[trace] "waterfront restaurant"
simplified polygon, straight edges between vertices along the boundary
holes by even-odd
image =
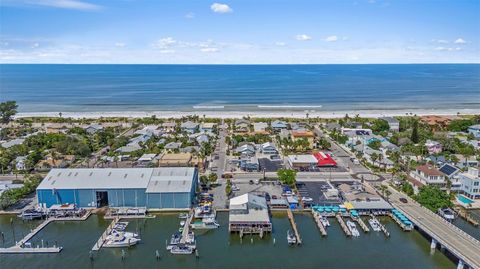
[[[265,198],[260,196],[248,193],[230,199],[229,214],[229,232],[239,232],[241,236],[244,234],[258,234],[262,237],[265,232],[272,232],[272,224],[270,220],[267,203]]]
[[[160,168],[103,168],[53,169],[49,172],[37,188],[38,204],[49,209],[52,205],[65,204],[72,204],[80,208],[119,207],[125,207],[155,209],[189,209],[194,201],[196,188],[198,180],[198,174],[196,169],[192,167],[164,167]]]

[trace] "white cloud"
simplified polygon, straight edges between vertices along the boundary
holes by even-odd
[[[169,49],[165,49],[158,51],[163,54],[168,54],[175,53],[175,50]]]
[[[151,45],[155,48],[164,50],[169,48],[176,44],[177,42],[174,38],[170,37],[166,37],[160,39]]]
[[[331,36],[329,36],[325,38],[325,41],[330,42],[336,42],[338,39],[339,38],[335,35]]]
[[[456,44],[465,44],[466,42],[464,39],[460,38],[457,39],[453,42]]]
[[[300,35],[296,35],[295,39],[301,41],[307,41],[312,39],[312,37],[305,34],[298,34]]]
[[[205,48],[201,48],[200,51],[203,52],[207,52],[211,53],[213,52],[217,52],[220,50],[217,48],[211,47],[207,47]]]
[[[76,0],[34,0],[36,1],[30,0],[21,0],[17,1],[7,0],[4,4],[11,5],[18,5],[20,6],[25,5],[29,6],[32,5],[50,7],[54,8],[67,9],[87,11],[93,11],[101,9],[102,7],[98,5],[82,1]]]
[[[233,12],[233,9],[231,8],[226,4],[217,3],[213,3],[210,7],[213,12],[220,13],[229,13]]]
[[[444,44],[448,44],[449,42],[449,41],[441,39],[440,40],[436,40],[437,43]]]
[[[35,43],[30,47],[35,48],[37,48],[41,45],[39,43]]]
[[[126,44],[121,42],[117,42],[113,45],[115,45],[115,47],[125,47],[126,45]]]
[[[434,48],[434,50],[439,51],[459,51],[462,49],[459,47],[454,47],[456,48],[450,47],[443,47],[442,46]]]
[[[195,18],[195,13],[191,12],[190,12],[186,14],[185,17],[187,19],[191,19]]]
[[[275,45],[278,46],[284,46],[287,44],[284,42],[275,42]]]

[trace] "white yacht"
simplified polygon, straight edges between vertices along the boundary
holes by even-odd
[[[191,248],[185,245],[180,245],[180,244],[172,247],[170,251],[173,254],[192,254],[194,250],[194,249]]]
[[[368,220],[369,224],[374,231],[379,232],[381,231],[381,225],[379,221],[376,219],[372,218]]]
[[[452,209],[448,208],[440,208],[442,209],[438,209],[438,214],[442,217],[448,221],[452,221],[455,220],[455,213]]]
[[[132,246],[137,244],[140,240],[139,238],[126,237],[121,233],[115,233],[117,234],[113,234],[109,235],[103,245],[103,247],[110,248],[114,248],[127,247]]]
[[[138,234],[131,232],[120,231],[115,229],[112,229],[111,234],[120,234],[128,238],[138,238],[139,236]]]
[[[287,241],[289,245],[292,245],[296,243],[297,242],[296,237],[292,231],[290,230],[288,230],[287,233]]]
[[[166,249],[168,250],[172,250],[174,246],[182,244],[181,243],[182,234],[180,233],[176,233],[172,235],[170,242],[171,243],[167,245]],[[193,232],[189,232],[189,233],[187,236],[184,246],[194,249],[196,249],[196,244],[195,237]]]
[[[352,235],[352,236],[357,237],[361,236],[360,235],[360,234],[357,228],[356,227],[355,223],[352,221],[348,220],[346,223]]]
[[[215,229],[219,227],[220,225],[216,222],[215,218],[204,218],[201,220],[197,220],[191,224],[191,228],[194,229]]]

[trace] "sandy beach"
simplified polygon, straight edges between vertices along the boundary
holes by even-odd
[[[358,114],[361,117],[365,117],[376,118],[390,116],[409,116],[416,115],[420,116],[429,115],[475,115],[480,114],[480,109],[423,109],[421,110],[361,110],[339,111],[314,111],[312,110],[298,111],[226,111],[218,110],[214,111],[210,110],[184,111],[143,111],[93,112],[62,112],[62,117],[75,119],[82,118],[117,117],[139,118],[155,116],[158,118],[180,118],[186,116],[197,115],[202,117],[215,118],[239,118],[246,117],[259,118],[263,117],[268,118],[306,118],[308,112],[308,117],[333,118],[339,118],[343,117],[347,114],[352,117]],[[58,112],[30,112],[20,113],[16,114],[16,118],[35,117],[59,117]]]

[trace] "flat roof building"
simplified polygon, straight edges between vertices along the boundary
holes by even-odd
[[[260,196],[248,193],[230,199],[229,214],[229,232],[239,232],[242,234],[240,235],[257,233],[263,236],[264,232],[272,232],[272,224],[270,220],[267,203],[265,198]]]
[[[193,202],[198,179],[198,174],[196,168],[185,167],[163,168],[95,168],[89,169],[85,168],[71,169],[52,169],[46,176],[37,188],[38,205],[48,208],[56,204],[74,204],[78,207],[86,208],[111,207],[143,207],[151,209],[180,209],[190,208]]]

